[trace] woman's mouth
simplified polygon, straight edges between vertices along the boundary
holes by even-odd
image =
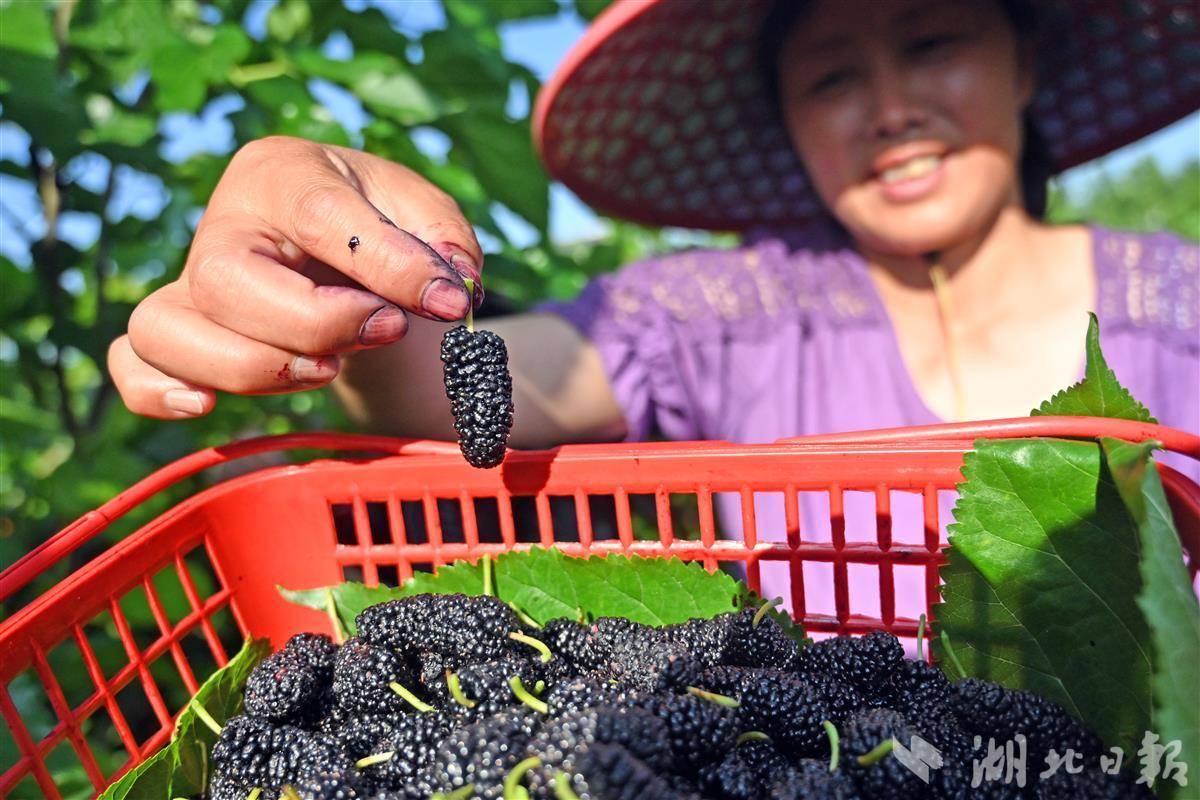
[[[914,156],[889,166],[877,173],[877,179],[882,193],[886,199],[892,202],[909,202],[920,199],[932,193],[940,184],[944,171],[945,156],[932,154],[923,154]]]

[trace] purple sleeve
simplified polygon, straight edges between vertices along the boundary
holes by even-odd
[[[534,310],[558,314],[571,324],[598,349],[615,398],[622,410],[628,430],[627,441],[645,440],[656,430],[669,439],[682,440],[699,438],[695,409],[678,371],[682,346],[677,333],[669,323],[666,309],[651,297],[660,261],[653,260],[632,264],[615,273],[593,279],[574,301],[548,301]]]

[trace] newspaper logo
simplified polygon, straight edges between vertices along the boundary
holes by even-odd
[[[941,753],[930,743],[917,735],[913,735],[908,748],[892,736],[892,755],[907,769],[928,785],[930,779],[929,768],[940,769],[944,763]]]

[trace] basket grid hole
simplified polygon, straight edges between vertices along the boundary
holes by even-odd
[[[510,498],[516,542],[540,543],[540,530],[537,512],[535,495],[515,495]]]
[[[69,708],[76,708],[95,693],[95,687],[90,678],[82,654],[73,639],[67,639],[52,648],[47,655],[47,660]]]
[[[579,529],[575,498],[569,495],[563,496],[553,495],[548,497],[552,527],[552,537],[555,542],[579,542]],[[589,514],[591,513],[591,499],[588,500]]]
[[[17,675],[10,681],[7,688],[14,705],[33,741],[37,742],[45,738],[58,723],[59,719],[51,704],[45,687],[33,669],[28,668]]]
[[[93,790],[92,783],[86,772],[79,754],[71,742],[64,737],[47,755],[45,762],[59,791],[65,797],[81,796]]]
[[[362,566],[357,564],[344,564],[342,567],[342,578],[344,582],[362,582],[364,577],[364,571]]]
[[[668,496],[675,539],[694,541],[700,539],[699,501],[695,493],[685,492],[687,493],[672,493]]]
[[[181,649],[197,683],[201,684],[212,674],[217,670],[217,662],[212,652],[210,645],[203,635],[199,627],[192,629],[180,642]],[[226,653],[230,657],[239,650],[242,643],[231,636],[230,642],[223,642]],[[175,707],[168,702],[169,707],[175,711]],[[232,630],[236,633],[236,626]],[[170,663],[170,656],[166,657]]]
[[[758,541],[785,542],[788,535],[785,504],[785,494],[781,491],[755,491],[753,495],[754,514],[756,523]]]
[[[400,500],[400,507],[405,533],[405,539],[408,544],[423,544],[428,543],[429,539],[427,524],[423,504],[420,500]]]
[[[198,546],[183,556],[184,563],[189,577],[202,603],[218,591],[223,586],[213,567],[203,546]]]
[[[397,565],[385,564],[376,564],[377,575],[380,585],[395,587],[400,586],[399,569]]]
[[[797,496],[801,541],[812,543],[828,543],[832,541],[832,518],[829,492],[825,490],[819,491],[798,491]]]
[[[587,512],[593,541],[611,540],[618,538],[617,509],[615,498],[611,493],[587,494]],[[633,509],[633,496],[631,496],[631,528],[636,538],[641,538],[638,534],[639,529]],[[578,519],[572,502],[572,528],[577,534]],[[657,526],[655,522],[654,538],[657,538]],[[577,535],[567,541],[578,541]],[[653,506],[651,506],[651,518],[653,521]]]
[[[925,588],[925,567],[918,565],[893,565],[895,604],[894,611],[896,618],[918,619],[921,614],[926,612],[927,600]]]
[[[635,539],[641,541],[661,541],[661,534],[658,524],[655,496],[651,494],[630,493],[628,497],[631,515],[631,528]],[[595,515],[592,514],[594,538],[599,538],[595,533]]]
[[[874,620],[880,620],[882,615],[879,587],[879,567],[874,564],[851,563],[847,565],[849,608],[851,614],[868,616]]]
[[[377,545],[393,544],[389,526],[389,516],[386,502],[370,501],[365,504],[366,508],[369,530],[369,538],[371,543]]]
[[[192,610],[177,572],[173,564],[169,564],[154,574],[151,580],[157,599],[168,621],[173,625],[177,624],[189,614]]]
[[[8,796],[14,800],[21,800],[44,797],[44,793],[32,776],[23,779]]]
[[[790,566],[789,561],[759,560],[758,565],[761,585],[772,587],[771,596],[763,599],[771,600],[780,597],[786,602],[777,607],[781,610],[785,610],[794,617],[798,615],[798,607],[795,598],[791,596],[790,587]],[[760,585],[759,594],[763,593]]]
[[[717,540],[727,538],[739,541],[744,541],[745,532],[742,515],[743,511],[740,493],[736,492],[721,491],[712,493],[714,514],[714,528],[716,532]]]
[[[876,498],[874,492],[851,490],[842,492],[845,540],[849,542],[878,544],[878,533]],[[882,525],[887,526],[886,520]]]
[[[464,517],[462,508],[458,499],[438,498],[436,502],[437,511],[441,533],[442,542],[464,544],[466,542]]]
[[[109,611],[105,609],[84,625],[84,635],[104,677],[110,678],[128,663],[128,657],[117,633],[116,626]]]
[[[132,680],[116,694],[117,703],[123,717],[137,743],[141,746],[161,728],[160,724],[141,683],[140,675],[135,673]]]
[[[435,571],[433,562],[411,562],[411,567],[413,571],[414,575],[418,573],[431,573]]]
[[[889,497],[891,508],[892,544],[921,544],[924,540],[923,510],[923,500],[921,492],[890,490]]]
[[[804,561],[802,565],[805,593],[805,606],[807,614],[828,615],[832,617],[835,613],[834,570],[833,563],[827,562]]]
[[[125,619],[138,649],[144,651],[162,636],[160,629],[154,617],[144,589],[140,584],[118,600],[118,604]]]
[[[477,497],[472,499],[474,510],[479,541],[495,543],[501,541],[501,535],[499,505],[497,498],[490,497]]]
[[[355,529],[352,506],[347,503],[331,503],[330,510],[336,544],[344,545],[358,545]]]
[[[937,490],[938,505],[939,509],[939,536],[938,541],[942,544],[947,543],[947,525],[953,522],[953,512],[954,506],[958,497],[958,492],[953,489]]]

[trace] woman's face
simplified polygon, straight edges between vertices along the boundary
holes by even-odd
[[[815,0],[785,42],[779,62],[781,100],[791,138],[822,201],[863,246],[881,253],[912,256],[951,248],[982,233],[1005,205],[1020,205],[1018,165],[1022,142],[1022,111],[1032,95],[1031,71],[1023,66],[1014,32],[1000,5],[993,0]]]

